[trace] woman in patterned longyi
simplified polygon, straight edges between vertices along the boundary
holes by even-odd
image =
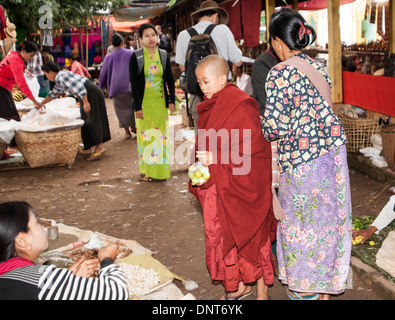
[[[270,141],[278,140],[279,167],[281,171],[278,195],[286,216],[278,223],[277,238],[277,251],[280,281],[288,285],[290,299],[302,299],[306,300],[329,299],[331,294],[339,294],[345,290],[350,264],[352,230],[351,215],[351,200],[346,148],[345,144],[347,140],[340,122],[325,99],[312,83],[305,73],[298,68],[287,64],[279,64],[270,71],[266,82],[267,100],[262,128],[266,138]],[[321,74],[330,85],[331,81],[324,67],[300,51],[315,40],[315,32],[298,12],[289,9],[282,9],[278,15],[272,17],[269,28],[273,47],[280,59],[284,61],[292,57],[297,57],[311,65]]]

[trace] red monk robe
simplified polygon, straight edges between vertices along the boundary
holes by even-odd
[[[236,291],[240,281],[250,283],[255,281],[262,276],[266,285],[272,284],[274,276],[274,262],[270,244],[274,240],[277,225],[273,215],[271,184],[272,174],[271,163],[272,159],[270,143],[266,141],[261,130],[259,111],[259,107],[255,100],[232,84],[227,84],[223,89],[198,105],[197,110],[199,115],[198,124],[199,131],[196,140],[195,151],[210,151],[217,156],[209,167],[211,177],[206,183],[199,187],[190,185],[190,190],[197,198],[203,207],[206,237],[206,262],[213,280],[223,282],[226,291]],[[217,134],[217,145],[216,150],[210,150],[209,137],[202,130],[214,129],[217,133],[222,129],[221,134]],[[235,175],[233,169],[243,167],[243,163],[247,170],[247,174]],[[230,139],[220,139],[223,135],[225,129]],[[250,135],[243,133],[243,129],[249,129]],[[202,147],[205,138],[207,147]],[[242,159],[242,163],[235,161]],[[250,160],[250,166],[246,165]]]

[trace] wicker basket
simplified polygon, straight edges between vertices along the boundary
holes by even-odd
[[[378,123],[377,119],[370,119],[352,118],[341,113],[337,115],[341,122],[348,140],[346,144],[347,150],[349,152],[358,152],[361,148],[372,147],[371,136],[377,133],[381,133],[381,127]]]
[[[382,133],[381,131],[382,138],[383,152],[389,168],[394,171],[395,171],[395,124],[391,124],[382,127]]]
[[[47,132],[37,132],[15,131],[15,137],[16,143],[19,150],[31,168],[57,164],[62,165],[66,165],[70,168],[74,162],[78,151],[81,140],[81,128],[68,129],[70,130],[63,129]]]

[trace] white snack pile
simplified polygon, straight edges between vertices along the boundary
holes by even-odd
[[[159,284],[160,278],[159,280],[159,275],[155,270],[151,269],[144,268],[139,266],[126,263],[119,263],[120,268],[124,271],[127,279],[129,294],[130,296],[134,296],[146,293],[155,286]]]

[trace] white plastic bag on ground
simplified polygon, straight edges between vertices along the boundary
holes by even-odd
[[[359,150],[364,156],[369,158],[372,160],[372,164],[378,167],[384,167],[388,166],[388,165],[384,157],[380,155],[380,153],[381,151],[375,148],[371,147],[367,147]]]

